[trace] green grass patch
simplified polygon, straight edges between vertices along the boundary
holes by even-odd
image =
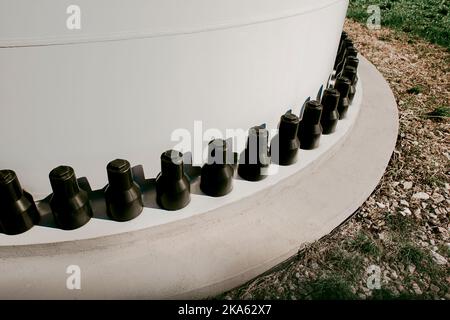
[[[421,178],[422,183],[429,186],[433,188],[436,187],[444,187],[447,181],[445,176],[442,176],[438,174],[431,174],[433,175],[428,175]]]
[[[368,5],[379,5],[381,12],[381,25],[416,35],[435,43],[450,49],[450,18],[449,14],[450,0],[379,0],[374,2],[373,0],[350,0],[350,4],[348,12],[348,17],[361,22],[365,23],[371,14],[367,12]]]
[[[430,252],[419,247],[411,243],[405,243],[400,245],[397,255],[398,260],[402,262],[405,266],[408,265],[414,265],[417,271],[421,274],[427,274],[433,282],[440,286],[442,279],[445,279],[446,275],[446,269],[436,264],[433,259]]]
[[[340,277],[350,281],[355,281],[362,274],[363,270],[363,258],[358,253],[352,252],[348,252],[339,248],[334,247],[329,250],[324,257],[324,265],[328,271]]]
[[[416,266],[418,270],[423,271],[425,270],[432,260],[429,254],[428,254],[420,248],[410,243],[406,243],[401,245],[398,251],[398,258],[403,264],[408,265],[412,265]]]
[[[355,251],[359,252],[364,255],[368,255],[374,257],[379,257],[381,254],[381,250],[373,238],[367,233],[362,231],[358,233],[355,237],[347,241],[345,245],[350,251]]]
[[[433,259],[430,251],[419,247],[409,242],[401,243],[397,251],[396,259],[401,262],[406,266],[411,265],[415,265],[417,273],[407,275],[404,279],[405,285],[410,285],[414,282],[418,282],[418,280],[423,278],[425,275],[428,276],[432,283],[441,289],[448,290],[446,283],[442,280],[448,276],[446,268],[436,264]],[[429,293],[425,292],[425,296]]]
[[[307,285],[309,287],[310,291],[308,295],[311,299],[316,300],[354,300],[358,298],[352,291],[350,283],[343,278],[336,276],[325,276],[318,279],[308,282]]]
[[[422,86],[418,85],[416,86],[415,86],[407,90],[407,93],[410,94],[414,94],[416,95],[421,93],[425,90],[424,89]]]
[[[399,294],[396,294],[390,290],[385,288],[381,288],[383,289],[372,291],[372,295],[370,299],[373,300],[422,300],[424,296],[418,296],[418,295],[406,292],[403,292]]]
[[[431,112],[427,113],[426,116],[428,118],[436,120],[441,120],[450,118],[450,107],[446,106],[439,106]]]
[[[450,247],[446,244],[442,244],[438,245],[438,253],[439,253],[445,257],[450,258]]]
[[[386,218],[387,225],[390,229],[391,230],[399,235],[403,238],[404,238],[408,237],[410,232],[411,232],[415,229],[415,225],[414,221],[410,218],[409,217],[405,217],[399,214],[388,214]]]

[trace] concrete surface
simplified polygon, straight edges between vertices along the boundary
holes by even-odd
[[[374,66],[361,57],[360,78],[364,94],[360,112],[351,132],[337,145],[304,169],[269,187],[241,200],[190,218],[138,231],[95,239],[75,241],[53,244],[22,246],[9,246],[0,248],[0,298],[75,299],[112,298],[202,298],[220,293],[237,286],[259,275],[295,254],[302,244],[314,241],[327,234],[352,214],[367,198],[375,188],[383,174],[394,149],[398,130],[398,118],[395,100],[390,88]],[[66,286],[66,268],[70,265],[78,265],[81,269],[81,290],[68,290]]]

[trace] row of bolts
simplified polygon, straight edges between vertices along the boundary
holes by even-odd
[[[268,147],[268,131],[263,125],[250,129],[246,148],[241,155],[238,170],[240,177],[248,181],[259,181],[268,176],[264,174],[271,162],[284,166],[296,163],[299,149],[310,150],[317,148],[322,134],[328,135],[335,132],[338,120],[345,118],[349,106],[354,98],[357,79],[357,69],[359,64],[358,53],[347,34],[342,32],[334,69],[334,87],[330,82],[329,86],[324,92],[321,102],[312,100],[306,102],[302,119],[289,111],[281,117],[278,133],[273,139]],[[49,177],[53,192],[49,202],[57,226],[64,230],[74,230],[84,225],[94,216],[87,192],[79,187],[73,167],[59,166],[50,172]],[[32,196],[22,188],[15,171],[10,170],[0,170],[0,231],[9,235],[21,234],[40,222],[40,215]],[[107,165],[108,185],[104,190],[108,216],[115,221],[129,221],[140,215],[144,207],[141,189],[134,180],[130,163],[118,158]],[[161,172],[156,179],[156,201],[161,208],[171,211],[182,209],[188,205],[191,199],[190,182],[184,171],[183,153],[171,150],[161,154]],[[225,196],[232,191],[235,166],[226,161],[229,157],[228,143],[223,140],[213,140],[209,145],[209,155],[216,159],[211,159],[201,169],[200,189],[208,196],[217,197]]]

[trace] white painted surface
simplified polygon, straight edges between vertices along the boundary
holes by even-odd
[[[36,226],[23,234],[12,236],[0,234],[0,246],[40,244],[98,238],[106,236],[140,230],[188,218],[211,211],[241,200],[271,187],[304,169],[335,148],[342,142],[350,131],[356,120],[359,112],[362,95],[360,83],[353,104],[349,109],[347,118],[339,122],[336,133],[328,136],[322,136],[319,148],[307,151],[299,150],[299,160],[296,164],[287,167],[271,166],[271,170],[274,174],[263,180],[256,183],[246,181],[236,177],[233,192],[224,197],[214,198],[202,195],[197,182],[193,187],[191,203],[184,209],[173,212],[169,212],[156,208],[145,208],[142,214],[137,218],[128,222],[118,222],[101,219],[93,219],[83,227],[76,230],[68,231],[42,226]]]
[[[383,77],[369,62],[362,58],[360,69],[360,78],[364,95],[360,111],[349,135],[328,152],[307,167],[277,183],[241,200],[193,217],[139,231],[95,239],[44,245],[0,247],[0,298],[56,298],[60,299],[97,298],[197,298],[217,294],[243,283],[283,261],[297,252],[302,244],[313,241],[327,234],[353,213],[367,198],[376,186],[384,172],[395,146],[398,130],[398,115],[394,97]],[[82,272],[81,291],[69,291],[66,287],[66,267],[73,264],[80,265]]]
[[[56,28],[66,19],[59,17],[60,7],[68,1],[44,0],[40,1],[0,0],[0,84],[0,151],[0,168],[15,169],[24,188],[38,200],[52,193],[47,174],[55,167],[62,164],[73,166],[78,177],[87,176],[94,190],[106,184],[106,164],[113,159],[125,158],[134,165],[143,164],[148,177],[156,176],[160,169],[159,154],[177,144],[170,139],[173,129],[186,128],[192,132],[194,120],[202,120],[204,129],[215,128],[222,130],[237,128],[244,130],[267,121],[269,128],[276,127],[280,115],[291,107],[298,113],[307,96],[315,97],[321,85],[325,84],[331,72],[348,4],[347,0],[294,1],[264,0],[219,0],[121,1],[90,0],[78,1],[86,21],[78,35]]]
[[[125,2],[121,0],[42,0],[38,1],[28,0],[0,0],[0,47],[44,45],[102,41],[152,37],[203,32],[217,29],[232,28],[295,16],[301,15],[335,5],[339,2],[346,3],[342,0],[129,0]],[[78,6],[80,14],[80,29],[75,30],[67,28],[67,19],[72,15],[67,13],[67,9],[74,5]],[[335,13],[339,15],[341,8]]]

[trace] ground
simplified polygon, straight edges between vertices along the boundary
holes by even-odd
[[[450,252],[449,228],[450,208],[450,128],[449,124],[450,56],[448,49],[433,45],[410,34],[384,28],[380,30],[370,30],[360,23],[348,20],[345,28],[362,54],[372,62],[388,81],[396,97],[400,115],[400,129],[397,145],[385,175],[372,195],[350,219],[328,236],[301,249],[298,255],[277,268],[241,287],[224,294],[218,298],[232,299],[450,299],[450,272],[448,259]],[[370,273],[381,271],[379,290],[367,282],[377,285]]]
[[[377,5],[380,9],[382,25],[388,27],[420,36],[432,42],[450,49],[450,0],[379,0],[375,1],[371,0],[350,0],[350,4],[348,12],[349,17],[359,21],[367,21],[369,14],[367,8],[371,5]]]

